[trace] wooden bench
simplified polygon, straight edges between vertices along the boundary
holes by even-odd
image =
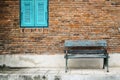
[[[106,40],[66,40],[64,44],[65,49],[64,54],[65,52],[66,66],[65,70],[67,73],[68,68],[67,64],[68,66],[68,59],[72,59],[85,58],[103,58],[103,68],[104,70],[106,66],[107,70],[107,72],[109,72],[108,65],[108,60],[109,56],[107,52],[107,48],[106,50],[107,46],[107,44]]]

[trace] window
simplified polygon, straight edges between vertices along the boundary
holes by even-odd
[[[48,27],[48,0],[21,0],[21,2],[19,3],[21,3],[20,18],[21,19],[20,22],[21,20],[20,24],[22,28],[37,28]]]

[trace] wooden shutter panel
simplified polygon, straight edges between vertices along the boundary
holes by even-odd
[[[47,8],[48,10],[47,6],[48,4],[47,0],[36,0],[35,3],[36,3],[35,8],[35,16],[36,14],[35,19],[35,26],[40,27],[46,27],[48,24],[48,20],[47,22],[48,18],[48,12]]]
[[[27,27],[34,26],[34,0],[21,0],[21,27]]]

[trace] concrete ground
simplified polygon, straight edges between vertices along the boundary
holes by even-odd
[[[6,68],[6,69],[0,71],[0,80],[120,80],[120,68],[110,68],[110,72],[106,72],[106,70],[100,69],[80,69],[70,68],[68,72],[66,73],[65,74],[64,68],[31,68],[17,69],[13,68],[15,69],[10,69]]]

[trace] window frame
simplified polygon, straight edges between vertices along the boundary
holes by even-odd
[[[19,21],[20,25],[19,23],[21,29],[22,28],[48,28],[49,26],[49,0],[47,0],[47,26],[34,26],[36,25],[32,26],[21,26],[22,22],[22,20],[21,15],[22,17],[21,10],[22,9],[21,2],[23,0],[19,0]],[[35,7],[34,8],[35,10]],[[35,12],[34,11],[34,13],[35,13]]]

